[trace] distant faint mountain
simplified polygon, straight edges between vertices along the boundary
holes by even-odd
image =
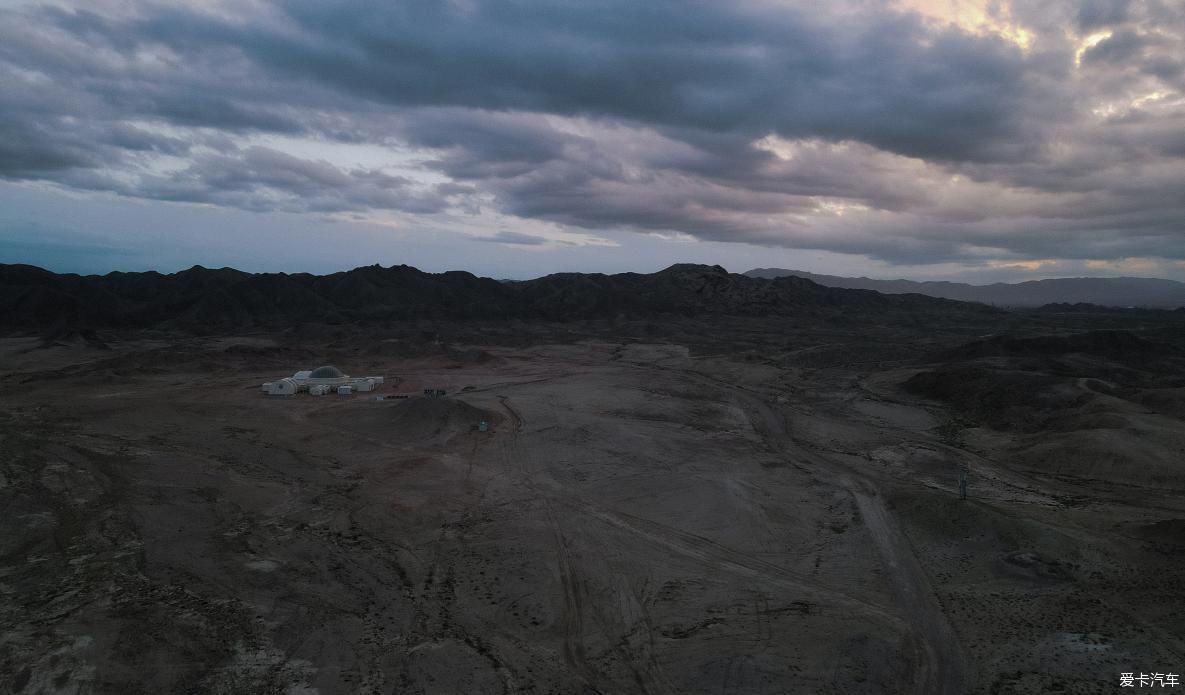
[[[941,317],[978,316],[997,311],[991,308],[923,296],[889,296],[868,291],[830,288],[799,278],[760,279],[729,273],[718,266],[679,264],[653,274],[622,273],[617,275],[562,273],[522,282],[504,282],[456,271],[430,275],[408,266],[370,266],[328,275],[270,273],[252,274],[226,268],[214,270],[198,267],[168,275],[152,272],[81,276],[55,273],[31,266],[0,264],[0,330],[29,330],[62,334],[98,328],[175,328],[212,332],[238,328],[287,326],[307,322],[339,324],[427,319],[515,319],[557,321],[615,318],[621,316],[702,315],[779,316],[852,322],[925,321]]]
[[[1012,307],[1033,307],[1051,304],[1092,304],[1101,306],[1163,308],[1185,307],[1185,283],[1163,279],[1128,277],[1102,278],[1067,278],[981,285],[937,281],[883,280],[822,275],[801,271],[773,268],[760,268],[748,271],[744,274],[756,278],[801,277],[828,287],[872,290],[888,294],[914,293],[943,298]]]

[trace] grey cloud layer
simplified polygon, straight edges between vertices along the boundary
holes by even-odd
[[[326,162],[301,159],[272,149],[255,146],[232,155],[199,155],[183,170],[166,174],[141,176],[134,184],[125,184],[114,178],[88,171],[76,172],[62,177],[62,181],[81,188],[107,190],[125,195],[169,201],[208,203],[259,211],[279,210],[290,212],[344,212],[363,209],[387,209],[418,213],[440,212],[446,206],[445,197],[435,191],[421,192],[407,179],[372,170],[342,170]]]
[[[776,10],[736,10],[732,3],[617,0],[595,3],[474,2],[470,11],[457,11],[457,4],[415,0],[377,11],[372,3],[291,2],[289,14],[302,32],[287,41],[271,35],[238,38],[251,57],[279,72],[311,77],[369,98],[399,105],[438,105],[622,118],[649,125],[759,135],[774,131],[788,137],[852,138],[900,153],[944,157],[992,157],[1024,143],[1024,116],[1038,101],[1025,99],[1047,85],[1031,78],[1019,51],[997,41],[979,40],[951,32],[927,33],[914,16],[879,13],[837,26],[784,6]]]
[[[766,3],[668,2],[529,3],[502,1],[374,3],[289,0],[264,9],[249,4],[231,15],[146,5],[118,14],[40,8],[0,19],[0,178],[34,179],[152,199],[210,203],[247,209],[324,212],[390,210],[421,215],[493,205],[499,212],[576,227],[684,233],[703,238],[864,253],[901,263],[975,258],[994,248],[1001,257],[1184,257],[1185,106],[1182,102],[1185,16],[1161,2],[1107,0],[1014,5],[1012,11],[1037,37],[1029,52],[999,37],[971,35],[906,13],[883,10],[819,12]],[[428,179],[342,166],[245,142],[261,133],[412,149]],[[1066,31],[1113,31],[1080,55]],[[494,241],[535,245],[535,237],[502,231]]]
[[[501,231],[492,236],[479,238],[481,241],[495,243],[528,246],[540,246],[546,244],[548,240],[540,236],[509,231]]]

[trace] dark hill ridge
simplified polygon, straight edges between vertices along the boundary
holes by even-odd
[[[776,268],[760,268],[747,271],[745,275],[764,278],[802,277],[828,287],[872,290],[888,294],[913,293],[950,299],[1013,307],[1037,307],[1052,304],[1087,304],[1116,307],[1176,308],[1185,306],[1185,283],[1164,279],[1129,277],[1095,278],[1065,278],[982,285],[938,281],[882,280],[863,277],[857,278],[813,274],[809,272]]]
[[[770,280],[729,273],[718,266],[679,264],[653,274],[622,273],[617,275],[562,273],[522,282],[499,281],[456,271],[431,275],[405,265],[389,267],[372,266],[326,275],[270,273],[252,274],[226,268],[212,270],[197,266],[171,275],[153,272],[94,275],[55,274],[32,266],[0,264],[0,329],[59,332],[103,328],[177,328],[205,331],[289,325],[304,322],[345,323],[376,320],[441,319],[516,319],[558,321],[636,316],[720,314],[747,316],[837,317],[881,321],[893,316],[922,320],[927,315],[985,315],[994,309],[916,295],[888,296],[869,291],[828,288],[795,276]]]
[[[1172,417],[1185,417],[1185,351],[1176,345],[1148,339],[1126,330],[1094,330],[1067,335],[1025,337],[999,336],[974,342],[931,356],[936,368],[918,373],[904,382],[906,390],[950,403],[956,410],[971,419],[1001,429],[1034,432],[1046,429],[1065,430],[1098,428],[1110,420],[1098,417],[1109,398],[1127,400],[1137,412],[1153,412]]]
[[[1171,345],[1149,340],[1125,330],[1097,330],[1072,335],[1042,336],[1027,338],[1018,338],[1010,336],[995,336],[985,340],[971,342],[942,354],[940,358],[946,360],[969,360],[988,357],[1008,357],[1012,358],[1045,357],[1077,354],[1088,355],[1138,367],[1158,360],[1183,357],[1179,349]]]

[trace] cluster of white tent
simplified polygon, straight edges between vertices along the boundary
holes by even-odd
[[[323,366],[313,370],[298,371],[293,376],[262,384],[263,393],[270,395],[295,395],[300,392],[307,392],[311,395],[326,395],[334,391],[342,395],[350,395],[356,392],[371,392],[384,382],[384,376],[350,377],[333,366]]]

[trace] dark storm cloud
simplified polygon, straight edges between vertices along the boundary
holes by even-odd
[[[1178,193],[1185,138],[1183,108],[1151,93],[1182,86],[1181,11],[1165,3],[1100,0],[1011,5],[1010,12],[1036,37],[1029,52],[1002,38],[942,26],[911,13],[868,7],[793,8],[783,3],[652,2],[528,3],[503,0],[243,3],[223,12],[133,3],[111,13],[44,8],[7,13],[0,23],[0,177],[43,180],[135,197],[204,203],[262,211],[441,213],[484,209],[581,228],[685,233],[699,238],[864,253],[899,262],[957,259],[993,250],[1006,257],[1088,252],[1114,258],[1137,253],[1178,257],[1184,205]],[[422,177],[335,165],[300,152],[251,145],[264,135],[410,150]],[[1113,33],[1084,48],[1068,35],[1106,28]],[[510,244],[536,243],[537,238],[506,231],[487,239]]]
[[[365,2],[328,5],[298,1],[287,3],[288,15],[302,31],[292,35],[269,33],[236,39],[245,53],[277,73],[311,78],[364,98],[402,106],[450,106],[625,119],[662,128],[682,127],[705,131],[861,140],[895,152],[938,158],[994,158],[1025,144],[1027,116],[1056,110],[1055,104],[1033,99],[1045,85],[1026,70],[1025,60],[1013,45],[950,31],[929,33],[915,16],[876,12],[836,25],[791,8],[740,10],[728,3],[636,2],[621,0],[593,3],[531,5],[504,1],[463,4],[415,0],[388,7]]]
[[[1080,5],[1075,18],[1079,28],[1088,31],[1122,22],[1127,16],[1130,0],[1080,0]]]
[[[0,178],[34,178],[51,175],[56,171],[93,165],[95,161],[92,157],[88,147],[82,147],[59,141],[53,134],[44,132],[34,124],[15,120],[0,120]]]
[[[563,160],[572,148],[585,147],[585,140],[556,131],[543,116],[535,114],[513,114],[455,109],[426,109],[404,116],[398,131],[408,142],[441,151],[429,165],[457,180],[476,180],[506,178],[527,174],[548,162]]]
[[[35,178],[77,168],[116,167],[142,154],[185,155],[193,143],[178,138],[151,132],[127,123],[83,120],[73,116],[31,116],[19,113],[0,114],[0,178]]]
[[[1129,29],[1117,31],[1083,53],[1082,61],[1088,63],[1107,63],[1118,64],[1126,62],[1140,55],[1145,46],[1156,41],[1153,37],[1141,34]]]
[[[404,106],[451,106],[621,118],[663,127],[860,140],[897,152],[938,157],[995,157],[1025,138],[1026,97],[1039,89],[1014,46],[950,31],[929,34],[914,16],[879,12],[836,26],[791,9],[739,11],[727,4],[623,1],[533,6],[507,1],[462,4],[416,0],[399,4],[289,2],[284,6],[294,27],[234,24],[175,8],[117,22],[90,13],[47,10],[36,19],[53,27],[47,36],[15,36],[4,54],[14,61],[19,53],[56,74],[72,73],[88,48],[102,55],[83,75],[100,81],[106,101],[185,124],[269,130],[299,130],[298,120],[265,106],[252,92],[278,97],[277,82],[317,83],[335,92],[344,91],[366,100]],[[176,56],[177,69],[158,81],[160,67],[136,63],[137,50],[163,48]],[[287,100],[308,99],[308,88],[288,92]]]
[[[279,210],[290,212],[344,212],[361,209],[384,209],[418,213],[435,213],[445,208],[447,191],[423,191],[408,179],[370,170],[345,171],[326,162],[302,159],[265,147],[253,147],[234,155],[200,155],[184,170],[164,175],[145,175],[134,186],[101,172],[83,171],[64,177],[63,181],[79,188],[110,191],[125,195],[177,202],[207,203],[257,211]]]

